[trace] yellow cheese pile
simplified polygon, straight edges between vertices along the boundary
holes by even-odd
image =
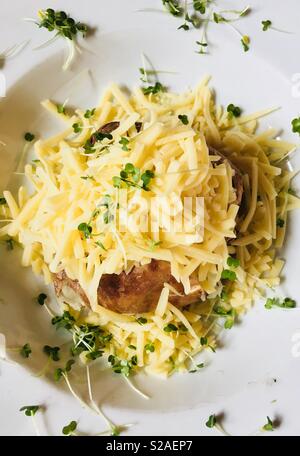
[[[210,345],[214,343],[214,324],[216,319],[212,309],[219,302],[222,289],[221,276],[229,255],[237,256],[241,265],[235,269],[237,279],[229,286],[229,301],[223,305],[241,312],[250,306],[260,287],[278,285],[283,262],[275,257],[276,247],[282,247],[285,233],[287,212],[299,206],[299,200],[288,191],[293,174],[281,169],[280,162],[295,148],[292,144],[274,139],[276,132],[271,129],[256,135],[257,119],[269,112],[235,118],[222,108],[217,106],[205,79],[192,91],[180,94],[162,92],[145,96],[141,89],[136,89],[129,98],[114,84],[108,87],[95,111],[89,116],[79,109],[71,115],[58,112],[56,105],[47,99],[41,104],[65,123],[66,128],[56,136],[35,142],[36,162],[25,165],[25,175],[35,190],[29,191],[23,185],[15,197],[8,191],[3,192],[8,208],[1,206],[3,218],[11,217],[12,221],[0,230],[0,235],[10,235],[23,246],[22,265],[31,267],[36,274],[43,274],[47,285],[52,282],[52,274],[65,270],[69,278],[78,280],[93,308],[85,321],[99,324],[114,336],[109,351],[124,360],[136,353],[139,366],[154,374],[167,375],[175,370],[184,370],[190,357],[203,349],[199,338],[208,335]],[[113,220],[105,224],[103,215],[104,207],[93,217],[100,201],[108,194],[112,205],[116,204],[116,190],[113,185],[113,176],[119,176],[126,163],[131,163],[142,171],[151,170],[155,173],[149,185],[149,192],[133,187],[128,188],[129,199],[133,202],[140,193],[147,199],[166,195],[177,202],[188,196],[204,198],[204,229],[202,242],[196,244],[188,234],[163,231],[163,220],[159,232],[138,232],[137,228],[120,232]],[[192,306],[187,310],[179,310],[168,302],[169,293],[174,293],[171,287],[165,285],[155,313],[144,315],[148,322],[142,325],[135,320],[137,316],[119,315],[101,307],[97,301],[97,289],[102,275],[130,271],[134,265],[150,263],[151,259],[164,260],[170,262],[172,275],[182,283],[186,294],[192,291],[190,276],[197,277],[200,286],[208,295],[207,301]],[[236,192],[232,185],[233,169],[228,161],[218,161],[218,156],[210,154],[208,145],[222,152],[243,174],[244,195],[243,214],[238,215],[239,207],[236,203]],[[111,133],[112,139],[106,138],[95,144],[93,153],[87,153],[84,146],[94,132],[104,125],[114,121],[120,122],[119,127]],[[92,225],[93,236],[85,238],[77,226],[88,222]],[[183,330],[167,332],[163,329],[170,323]],[[156,349],[151,353],[144,348],[150,342]],[[142,131],[138,131],[135,122],[142,122]],[[75,302],[71,298],[67,304],[76,309]],[[178,116],[187,116],[188,122],[183,123]],[[79,131],[74,132],[74,123],[79,124]],[[121,145],[124,137],[128,140],[127,146]]]

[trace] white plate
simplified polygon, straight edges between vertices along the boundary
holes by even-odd
[[[226,105],[231,102],[240,105],[247,112],[278,106],[283,108],[261,122],[264,127],[272,126],[286,131],[285,138],[298,140],[290,131],[290,122],[299,112],[299,99],[293,97],[291,82],[293,69],[292,49],[297,49],[297,36],[260,32],[260,21],[270,17],[278,27],[293,30],[293,14],[286,12],[276,18],[270,0],[260,11],[258,0],[252,2],[257,8],[250,18],[239,24],[253,39],[250,53],[244,54],[237,37],[224,27],[212,26],[208,36],[215,42],[210,56],[199,56],[193,52],[199,32],[186,33],[175,30],[178,25],[173,17],[156,13],[135,13],[138,8],[161,5],[159,1],[133,1],[125,6],[122,0],[107,3],[105,7],[94,0],[90,0],[91,8],[79,19],[103,24],[102,32],[88,42],[89,52],[85,52],[70,72],[64,73],[59,70],[64,57],[55,44],[49,49],[34,54],[28,49],[5,68],[10,91],[0,105],[1,138],[9,147],[0,149],[0,188],[17,186],[19,178],[11,175],[22,146],[22,137],[25,131],[34,131],[46,136],[59,128],[59,123],[55,125],[39,106],[41,99],[50,98],[62,103],[67,97],[69,104],[89,107],[94,106],[104,86],[113,80],[130,88],[139,83],[140,54],[145,52],[157,69],[175,72],[160,79],[171,88],[181,90],[196,83],[206,74],[212,74],[212,86],[216,89],[218,101]],[[108,415],[118,423],[134,423],[127,433],[133,435],[195,435],[214,434],[204,426],[208,414],[225,412],[224,427],[234,435],[252,433],[264,423],[267,415],[283,417],[277,434],[299,434],[297,412],[298,378],[300,373],[300,360],[292,356],[292,336],[300,332],[299,311],[267,311],[260,303],[233,329],[223,334],[222,347],[215,355],[205,355],[208,367],[199,374],[175,376],[166,381],[140,376],[135,382],[153,398],[147,402],[135,395],[120,378],[104,371],[96,382],[100,389],[99,399]],[[30,423],[17,411],[23,404],[42,403],[47,407],[45,413],[37,418],[44,434],[59,435],[62,427],[72,419],[80,420],[79,429],[87,433],[98,432],[105,427],[98,418],[80,408],[68,394],[52,383],[30,376],[41,368],[40,356],[32,356],[30,360],[22,362],[25,368],[1,364],[0,434],[32,434]],[[6,332],[9,346],[22,345],[29,340],[35,352],[40,352],[43,345],[57,343],[57,335],[51,327],[48,317],[41,308],[33,303],[33,297],[46,288],[30,272],[19,267],[19,252],[6,253],[2,248],[0,258],[0,291],[4,304],[0,304],[0,332]],[[299,214],[293,214],[287,246],[283,255],[288,260],[281,293],[297,299],[299,295],[297,280],[298,252],[300,241],[297,225],[300,221]],[[28,1],[26,6],[18,4],[5,10],[8,25],[20,17],[34,15],[34,1]],[[21,41],[29,35],[37,43],[42,33],[22,24],[16,39]],[[62,10],[80,12],[81,1],[61,1]],[[282,67],[278,65],[277,52],[285,62]],[[300,12],[300,6],[293,1],[295,12]],[[40,7],[48,7],[50,2],[40,2]],[[295,156],[292,161],[295,166],[299,161]],[[232,7],[241,2],[231,1]]]

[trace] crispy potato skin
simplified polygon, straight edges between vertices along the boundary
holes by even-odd
[[[177,307],[183,307],[200,300],[203,296],[202,290],[198,290],[188,295],[184,294],[183,287],[172,277],[169,262],[153,260],[149,264],[135,267],[127,275],[124,271],[120,275],[115,274],[107,274],[103,275],[100,281],[98,289],[98,303],[102,306],[117,313],[126,314],[136,314],[154,311],[165,283],[169,283],[180,295],[170,293],[169,301]],[[66,286],[74,290],[80,297],[85,305],[89,306],[88,299],[77,280],[71,280],[63,270],[54,276],[54,286],[57,296],[62,295],[63,289]]]

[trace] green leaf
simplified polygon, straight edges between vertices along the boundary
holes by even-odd
[[[121,187],[122,179],[119,177],[118,176],[114,176],[112,179],[113,183],[113,186],[117,188],[120,188]]]
[[[24,139],[28,142],[30,142],[34,140],[35,139],[35,135],[29,132],[27,132],[26,134],[25,132]]]
[[[72,435],[77,428],[77,422],[75,421],[71,421],[69,424],[63,427],[62,432],[63,435]]]
[[[80,133],[82,130],[82,126],[78,123],[74,123],[72,126],[72,127],[74,131],[74,133]]]
[[[43,351],[51,360],[55,361],[59,361],[60,360],[59,353],[60,348],[58,347],[52,347],[48,345],[46,345],[43,347]]]
[[[52,325],[53,325],[57,328],[55,329],[63,328],[67,330],[68,330],[72,329],[75,323],[75,319],[74,318],[68,311],[64,311],[63,315],[59,316],[55,316],[52,320]]]
[[[227,106],[227,111],[229,115],[229,117],[236,117],[236,118],[241,116],[242,111],[240,107],[236,106],[232,103]]]
[[[225,268],[222,272],[221,277],[222,280],[226,280],[235,281],[237,278],[236,273],[233,271],[226,269]]]
[[[86,356],[86,358],[91,360],[95,360],[101,357],[102,357],[102,356],[104,352],[101,350],[97,350],[89,352]]]
[[[201,337],[200,339],[200,343],[202,346],[206,346],[208,344],[208,340],[207,337]]]
[[[186,31],[187,31],[191,28],[188,26],[189,25],[185,23],[178,27],[178,30],[182,29]]]
[[[4,197],[0,197],[0,205],[6,205],[7,203],[6,199]]]
[[[94,116],[95,112],[95,108],[94,108],[90,110],[89,109],[87,110],[86,111],[84,115],[84,117],[88,119]]]
[[[63,105],[57,105],[57,112],[61,114],[65,114],[66,113],[65,106]]]
[[[164,88],[160,82],[156,82],[154,86],[150,86],[143,88],[142,89],[144,94],[146,95],[153,94],[157,94],[164,91]]]
[[[91,238],[92,230],[92,229],[91,225],[88,224],[83,222],[78,225],[78,229],[81,233],[84,239],[88,239]]]
[[[282,228],[284,227],[285,223],[285,221],[283,219],[279,218],[278,218],[276,222],[277,227]]]
[[[268,298],[265,304],[265,308],[267,309],[271,309],[274,307],[284,308],[289,309],[295,308],[297,304],[296,305],[296,301],[289,298],[285,298],[284,300],[280,300],[279,298]]]
[[[212,428],[217,424],[217,420],[215,415],[213,414],[214,415],[210,415],[206,423],[205,423],[208,428]]]
[[[153,180],[154,176],[154,172],[150,171],[151,170],[147,170],[142,174],[141,179],[143,183],[142,188],[147,191],[149,191],[149,190],[148,186],[152,178]]]
[[[170,332],[174,332],[178,331],[178,327],[171,323],[170,323],[163,328],[165,332],[170,333]]]
[[[300,136],[300,117],[298,118],[296,118],[292,120],[292,131],[295,133],[299,133]]]
[[[122,145],[122,150],[127,151],[129,150],[128,146],[129,142],[130,142],[128,138],[124,137],[121,137],[121,138],[119,142],[120,145]]]
[[[155,349],[154,344],[150,343],[148,344],[146,344],[145,347],[145,351],[148,351],[152,353],[156,350]]]
[[[178,119],[185,125],[188,125],[189,122],[188,117],[187,115],[180,115],[182,114],[178,115]]]
[[[143,325],[147,323],[147,319],[143,317],[140,317],[135,320],[141,325]]]
[[[20,355],[25,358],[29,358],[29,357],[32,352],[31,348],[29,343],[26,343],[20,350]]]
[[[40,406],[36,405],[32,405],[28,406],[24,406],[19,409],[19,411],[24,411],[25,415],[27,416],[31,416],[31,417],[35,415],[38,410],[39,410]]]
[[[244,35],[241,40],[241,43],[243,47],[244,51],[244,52],[248,52],[250,49],[250,45],[249,47],[250,41],[250,40],[249,36],[245,35]]]
[[[240,262],[239,259],[235,258],[229,256],[227,260],[227,265],[230,267],[236,268],[240,266]]]
[[[201,14],[205,14],[206,10],[206,6],[207,2],[202,0],[193,0],[193,6],[195,10],[196,11],[197,11]]]
[[[38,304],[42,306],[43,305],[44,305],[47,298],[47,295],[44,293],[40,293],[36,299],[37,299]]]
[[[273,422],[267,415],[267,422],[263,427],[262,429],[266,431],[274,431],[274,427]]]
[[[262,29],[263,31],[267,31],[272,25],[272,24],[271,20],[263,20],[262,23]]]

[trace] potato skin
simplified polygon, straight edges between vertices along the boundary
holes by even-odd
[[[126,314],[136,314],[154,311],[165,283],[169,283],[180,295],[170,293],[169,301],[177,307],[183,307],[202,299],[204,295],[203,290],[198,290],[188,295],[184,295],[183,286],[176,281],[171,275],[171,271],[169,263],[164,261],[152,260],[149,264],[141,266],[135,266],[127,275],[124,271],[120,274],[104,274],[101,278],[98,289],[98,304],[117,313]],[[77,293],[81,299],[84,305],[90,307],[89,301],[77,280],[71,280],[64,271],[54,275],[54,285],[55,291],[58,297],[62,295],[63,287],[68,286]]]

